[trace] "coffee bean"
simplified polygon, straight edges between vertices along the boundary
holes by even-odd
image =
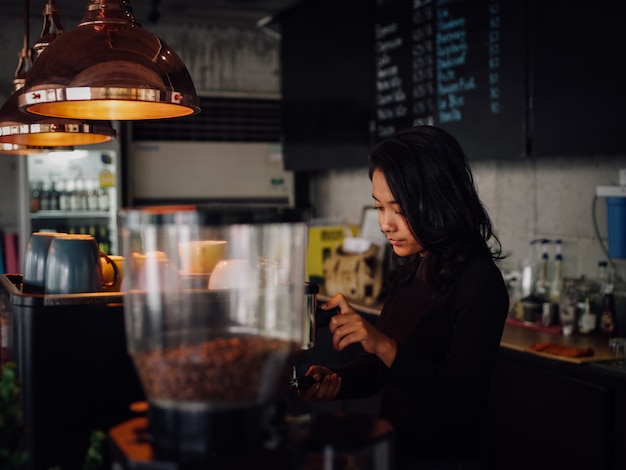
[[[196,344],[138,352],[134,354],[134,361],[149,401],[164,400],[206,402],[217,404],[226,404],[263,401],[286,389],[289,379],[290,367],[295,356],[300,348],[296,342],[255,336],[236,336],[228,338],[220,338]]]

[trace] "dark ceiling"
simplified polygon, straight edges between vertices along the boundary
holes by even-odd
[[[255,27],[257,23],[265,18],[276,18],[281,12],[304,0],[129,0],[128,2],[136,18],[146,29],[152,24],[200,24],[222,26]],[[55,0],[59,13],[61,24],[65,30],[71,29],[79,22],[91,0]],[[4,21],[8,18],[23,18],[25,7],[24,1],[18,0],[0,0],[0,21]],[[39,19],[48,0],[29,0],[28,7],[32,24],[40,24],[33,21]]]

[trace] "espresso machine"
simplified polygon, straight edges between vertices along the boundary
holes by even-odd
[[[387,468],[391,458],[390,425],[382,420],[339,413],[322,414],[307,418],[287,416],[285,396],[304,381],[292,376],[299,353],[315,345],[316,286],[305,283],[305,260],[308,228],[306,212],[294,208],[210,205],[153,207],[121,210],[119,214],[120,241],[126,265],[123,286],[127,349],[141,381],[147,401],[147,410],[109,430],[112,468],[189,470],[213,468],[333,469],[346,468]]]

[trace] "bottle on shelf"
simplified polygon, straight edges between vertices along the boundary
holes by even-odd
[[[58,186],[59,198],[58,197],[59,205],[59,210],[64,211],[70,211],[70,199],[68,191],[66,189],[66,181],[62,180],[58,182]]]
[[[589,334],[593,332],[596,328],[596,316],[595,312],[591,309],[590,304],[590,292],[586,290],[583,294],[583,301],[578,304],[579,311],[578,328],[578,332],[585,334]]]
[[[541,241],[542,247],[542,252],[538,276],[536,281],[534,294],[537,297],[546,301],[548,297],[548,262],[549,264],[548,245],[549,241],[545,239]]]
[[[50,210],[56,211],[60,210],[60,194],[57,188],[57,182],[52,180],[49,195],[49,202]]]
[[[111,254],[111,245],[109,229],[106,225],[100,225],[98,228],[98,233],[97,237],[99,245],[100,251],[101,251],[107,254]]]
[[[41,202],[42,182],[31,182],[31,189],[30,208],[31,212],[38,212],[41,208]]]
[[[108,211],[110,208],[110,197],[109,193],[108,188],[99,187],[98,190],[98,202],[99,210],[102,211]]]
[[[560,299],[559,308],[559,321],[562,327],[562,333],[564,336],[568,336],[574,333],[577,329],[579,292],[577,287],[577,283],[575,279],[570,278],[563,281],[563,288]]]
[[[97,180],[86,180],[87,188],[87,194],[88,210],[93,211],[99,211],[99,201]]]
[[[87,191],[85,187],[85,181],[82,179],[77,179],[76,182],[77,204],[77,210],[88,210],[88,204]]]
[[[548,302],[544,302],[542,314],[542,322],[544,326],[551,326],[557,323],[559,315],[559,305],[563,286],[562,271],[562,258],[563,260],[561,249],[562,243],[561,239],[556,241],[554,268],[553,277],[550,286],[548,296]]]
[[[45,181],[42,185],[41,198],[41,203],[40,208],[42,211],[46,211],[50,210],[50,193],[48,184]]]
[[[75,211],[79,210],[79,199],[75,180],[67,180],[66,185],[66,191],[68,196],[69,202],[69,211]]]
[[[614,337],[618,334],[618,325],[616,308],[615,304],[614,287],[615,280],[613,273],[608,273],[606,282],[604,282],[602,303],[598,321],[598,329],[604,336],[609,338]]]
[[[600,326],[601,310],[602,310],[604,293],[607,287],[608,277],[608,264],[606,260],[600,260],[597,264],[597,270],[595,278],[592,280],[593,284],[592,285],[594,289],[591,296],[590,303],[591,308],[596,314],[597,325],[596,326],[599,331]]]
[[[542,247],[542,253],[539,265],[539,270],[534,291],[534,300],[539,303],[540,307],[539,306],[540,311],[537,322],[543,326],[551,326],[553,317],[552,312],[552,308],[549,299],[548,265],[549,263],[548,247],[549,241],[545,239],[541,241]]]

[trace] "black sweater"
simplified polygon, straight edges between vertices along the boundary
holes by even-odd
[[[396,452],[398,456],[408,455],[429,458],[477,458],[483,449],[483,434],[492,377],[500,341],[508,309],[508,294],[500,271],[489,256],[485,255],[471,260],[446,290],[435,297],[414,276],[406,282],[396,278],[391,284],[377,326],[383,333],[395,339],[398,345],[397,356],[389,369],[374,355],[364,353],[354,361],[337,371],[343,374],[342,389],[338,398],[355,398],[369,396],[382,390],[381,415],[392,423],[396,432]]]

